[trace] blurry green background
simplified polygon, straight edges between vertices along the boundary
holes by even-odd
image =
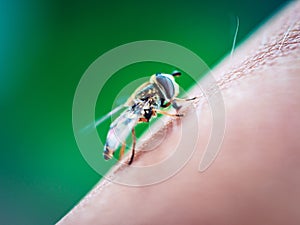
[[[236,1],[140,1],[106,2],[86,0],[81,2],[64,0],[45,1],[31,0],[0,1],[0,105],[1,130],[0,185],[0,224],[53,224],[72,208],[97,182],[101,177],[89,167],[80,154],[73,135],[72,126],[72,104],[74,92],[81,77],[90,64],[103,53],[122,44],[139,40],[158,39],[177,43],[195,52],[211,67],[223,58],[230,51],[236,25],[235,16],[239,16],[240,24],[237,42],[241,43],[255,28],[273,14],[285,4],[283,0],[262,1],[258,0]],[[157,72],[169,72],[164,65],[147,63],[125,69],[123,78],[114,77],[101,93],[101,106],[97,107],[97,114],[104,114],[111,109],[116,94],[131,80]],[[192,83],[182,77],[177,81],[186,88]],[[103,133],[98,133],[104,140],[109,123],[104,123]]]

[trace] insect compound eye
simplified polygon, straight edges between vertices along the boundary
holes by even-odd
[[[163,90],[167,98],[170,99],[174,97],[175,93],[175,88],[173,83],[171,79],[167,77],[160,74],[156,76],[156,80],[157,82]]]

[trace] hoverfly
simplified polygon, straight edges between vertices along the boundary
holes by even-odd
[[[179,91],[179,86],[173,78],[182,74],[178,71],[175,71],[171,74],[157,73],[151,76],[149,81],[139,86],[123,105],[118,107],[96,122],[95,125],[97,126],[113,114],[117,112],[124,107],[128,108],[123,112],[111,124],[108,132],[103,154],[105,160],[111,159],[115,151],[122,145],[120,152],[120,160],[123,156],[126,144],[125,141],[131,132],[133,138],[131,156],[128,162],[129,166],[133,161],[135,153],[136,137],[134,128],[138,123],[145,122],[149,122],[152,117],[156,117],[158,113],[173,117],[180,117],[184,115],[179,113],[173,114],[160,110],[160,108],[166,108],[171,105],[178,111],[182,107],[177,103],[180,101],[188,101],[196,99],[196,97],[188,99],[181,99],[177,98]]]

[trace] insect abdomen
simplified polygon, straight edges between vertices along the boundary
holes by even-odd
[[[109,132],[108,131],[106,142],[104,148],[104,154],[103,152],[104,159],[108,160],[108,159],[112,158],[113,154],[118,148],[121,145],[125,143],[126,139],[131,132],[135,125],[136,125],[140,115],[141,109],[141,107],[138,107],[133,111],[129,109],[125,111],[111,124]]]

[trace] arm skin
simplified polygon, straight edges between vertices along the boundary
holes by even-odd
[[[142,187],[130,187],[116,184],[103,180],[70,212],[58,222],[59,225],[76,224],[215,224],[222,225],[245,224],[300,224],[300,215],[299,211],[300,201],[300,103],[300,1],[292,3],[267,23],[238,49],[231,60],[225,60],[213,71],[223,95],[226,112],[226,130],[219,155],[213,163],[205,172],[201,173],[198,170],[200,160],[208,141],[212,124],[209,107],[203,105],[197,108],[201,113],[198,123],[201,128],[196,151],[185,167],[178,173],[166,181],[153,185]],[[140,154],[131,166],[144,165],[158,161],[167,153],[176,147],[176,129],[168,129],[166,138],[155,150]],[[126,176],[138,178],[144,176],[129,166],[124,166],[116,172],[121,176]],[[181,119],[189,126],[195,126],[195,122],[188,116]],[[190,135],[183,135],[184,141],[192,141]],[[161,171],[154,171],[152,175],[159,174]]]

